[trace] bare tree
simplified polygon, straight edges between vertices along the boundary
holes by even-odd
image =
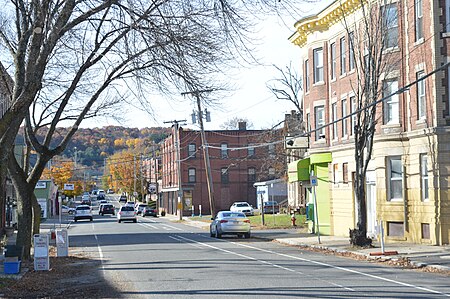
[[[289,65],[284,68],[281,68],[275,65],[274,66],[278,71],[280,77],[272,80],[267,83],[267,88],[275,95],[277,99],[291,102],[299,113],[301,115],[303,115],[303,109],[302,86],[302,78],[293,67],[291,62]]]
[[[389,28],[397,29],[397,2],[381,4],[377,1],[359,1],[360,9],[353,13],[354,20],[349,16],[343,17],[343,23],[348,36],[350,53],[349,59],[353,59],[355,68],[355,79],[350,82],[355,96],[355,114],[348,116],[354,119],[353,127],[355,139],[355,161],[356,167],[354,187],[357,215],[357,222],[356,229],[350,231],[350,238],[352,245],[365,246],[371,244],[371,239],[367,237],[367,219],[366,192],[365,188],[367,168],[372,158],[373,142],[379,115],[377,111],[380,106],[378,102],[383,95],[383,90],[392,90],[391,86],[383,86],[382,79],[388,77],[393,70],[398,69],[398,65],[393,54],[386,50],[397,45],[399,35]]]
[[[37,206],[33,194],[34,187],[48,160],[62,152],[84,118],[97,116],[106,110],[113,111],[127,99],[136,98],[142,101],[148,89],[157,90],[165,94],[186,89],[197,89],[216,87],[215,75],[223,69],[223,65],[229,63],[237,53],[241,53],[248,41],[242,33],[248,29],[248,24],[243,14],[247,8],[258,11],[255,7],[279,7],[271,1],[251,1],[240,3],[224,1],[186,1],[180,0],[132,1],[100,0],[86,1],[64,0],[57,1],[35,0],[28,1],[18,0],[5,4],[0,15],[0,46],[8,51],[10,57],[0,59],[12,65],[14,84],[11,107],[3,116],[0,123],[0,176],[5,176],[7,164],[18,194],[18,212],[19,230],[17,242],[25,247],[25,256],[29,257],[31,245],[32,209]],[[15,137],[23,120],[26,120],[26,134],[28,141],[38,154],[38,162],[29,172],[24,172],[13,158],[12,149]],[[65,125],[72,127],[59,145],[50,147],[57,126]],[[44,140],[38,140],[35,135],[42,127],[48,127]]]

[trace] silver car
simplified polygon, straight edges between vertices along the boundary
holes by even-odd
[[[220,238],[226,234],[235,234],[241,237],[250,238],[250,221],[244,213],[240,212],[224,211],[220,211],[210,225],[210,236],[213,237]]]
[[[136,213],[136,212],[133,206],[124,205],[126,206],[122,206],[117,214],[117,220],[120,224],[123,221],[132,221],[136,223],[137,222]]]

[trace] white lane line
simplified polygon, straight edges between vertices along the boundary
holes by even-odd
[[[332,268],[343,271],[380,280],[403,286],[412,288],[416,289],[435,294],[438,294],[443,296],[450,297],[450,294],[445,293],[431,289],[419,286],[412,284],[399,281],[383,277],[346,268],[345,267],[337,266],[317,261],[307,259],[299,257],[286,254],[279,253],[274,251],[263,249],[248,245],[229,241],[229,242],[239,246],[248,248],[285,257],[315,264],[323,266]]]
[[[157,229],[157,227],[153,225],[146,223],[139,222],[139,226],[140,225],[148,227],[155,229]]]
[[[98,254],[99,252],[99,257],[101,262],[101,266],[103,271],[105,270],[104,263],[103,259],[104,259],[103,253],[100,245],[99,242],[97,235],[95,234],[94,236],[96,240],[97,244]]]

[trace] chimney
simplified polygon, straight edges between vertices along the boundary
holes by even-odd
[[[246,129],[246,123],[245,121],[242,121],[238,122],[238,127],[239,131],[245,131]]]

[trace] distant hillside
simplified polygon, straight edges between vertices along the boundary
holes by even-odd
[[[62,156],[73,160],[75,157],[75,147],[77,152],[77,163],[87,166],[103,165],[105,158],[119,151],[126,149],[131,149],[137,153],[150,153],[155,144],[157,144],[164,139],[170,134],[171,128],[166,128],[160,127],[139,129],[137,128],[128,128],[120,126],[108,126],[100,128],[92,128],[84,129],[80,128],[69,143]],[[68,128],[58,128],[60,137],[55,139],[54,143],[60,142],[66,134]],[[41,130],[38,137],[42,140],[45,134],[45,130]]]

